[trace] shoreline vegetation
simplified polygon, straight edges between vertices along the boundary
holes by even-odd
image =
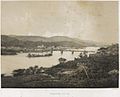
[[[1,51],[1,55],[17,55],[17,51],[10,49],[2,49]]]
[[[19,69],[15,70],[12,72],[13,76],[5,76],[5,74],[1,74],[1,84],[2,88],[99,88],[118,88],[119,76],[119,61],[118,44],[114,44],[107,47],[101,47],[95,54],[91,54],[88,56],[86,56],[86,53],[82,54],[80,54],[78,58],[74,58],[76,59],[69,61],[65,61],[68,59],[63,58],[59,58],[59,64],[56,65],[49,68],[39,67],[37,65],[33,67],[30,67],[26,69]]]

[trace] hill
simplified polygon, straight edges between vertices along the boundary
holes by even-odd
[[[101,44],[99,43],[88,41],[81,40],[76,38],[72,38],[64,36],[59,36],[49,37],[33,36],[24,36],[8,35],[1,35],[2,45],[3,46],[23,46],[21,47],[28,46],[33,46],[31,47],[35,46],[42,45],[42,44],[48,46],[60,46],[75,47],[81,47],[96,46],[101,46]]]

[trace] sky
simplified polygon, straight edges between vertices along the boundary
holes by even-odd
[[[118,42],[118,3],[116,2],[104,2],[106,1],[100,2],[91,2],[85,1],[87,2],[76,1],[72,2],[72,1],[44,1],[16,1],[6,1],[2,2],[2,34],[7,35],[29,35],[50,37],[53,36],[65,36],[77,38],[84,40],[90,40],[98,42],[110,43],[114,43]]]

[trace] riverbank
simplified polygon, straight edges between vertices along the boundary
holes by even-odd
[[[2,76],[1,80],[2,86],[2,88],[43,88],[56,88],[54,87],[61,88],[59,87],[68,88],[99,88],[118,88],[119,71],[118,48],[118,44],[114,45],[112,45],[108,47],[99,49],[96,54],[93,54],[88,57],[86,56],[80,56],[77,58],[73,60],[69,61],[62,61],[62,63],[60,63],[54,66],[47,68],[35,66],[34,67],[30,67],[26,69],[22,69],[14,70],[13,72],[13,76]]]

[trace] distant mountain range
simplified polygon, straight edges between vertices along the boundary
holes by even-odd
[[[31,44],[37,43],[37,44],[41,43],[45,44],[43,43],[50,43],[51,45],[51,42],[53,46],[54,44],[58,46],[68,46],[72,47],[70,46],[74,47],[73,46],[81,47],[96,46],[103,46],[104,44],[91,41],[85,40],[81,40],[76,38],[72,38],[64,36],[60,36],[48,37],[34,36],[24,36],[10,35],[1,35],[2,46],[3,45],[7,44],[10,45],[8,44],[15,45],[22,44],[22,43],[26,44],[26,42],[29,43],[27,42],[31,42]]]

